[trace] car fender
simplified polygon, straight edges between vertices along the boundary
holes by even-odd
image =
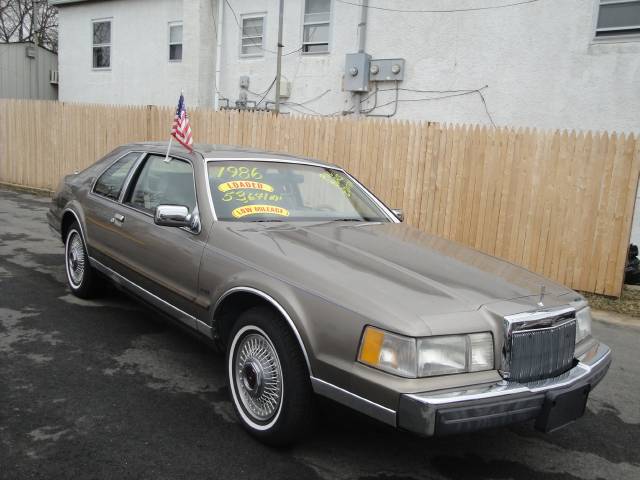
[[[84,240],[87,251],[89,254],[89,240],[86,234],[86,223],[84,214],[82,209],[78,201],[74,199],[67,203],[61,213],[60,220],[61,224],[60,227],[62,227],[62,222],[66,214],[68,213],[72,214],[75,218],[80,228],[82,236]]]

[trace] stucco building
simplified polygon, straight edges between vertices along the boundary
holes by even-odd
[[[363,0],[284,0],[282,80],[283,112],[301,112],[318,115],[353,114],[359,108],[366,115],[390,115],[394,118],[546,128],[566,128],[639,132],[640,126],[640,0],[434,0],[429,2],[370,0],[366,9]],[[278,22],[278,0],[49,0],[60,7],[59,24],[60,99],[67,101],[149,104],[174,104],[182,88],[189,105],[208,106],[235,104],[248,80],[248,98],[264,105],[275,97],[275,87],[267,91],[275,77]],[[345,90],[353,87],[354,76],[345,56],[361,49],[374,60],[395,59],[379,65],[391,80],[365,82],[363,93]],[[355,77],[371,69],[366,56]],[[387,72],[401,59],[399,76]]]

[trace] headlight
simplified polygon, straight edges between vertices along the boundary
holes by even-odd
[[[591,335],[591,326],[592,322],[591,311],[589,307],[586,307],[576,312],[576,337],[575,342],[576,344],[580,342],[586,338]]]
[[[405,337],[368,326],[363,335],[358,356],[360,362],[385,371],[410,378],[479,371],[493,369],[494,359],[492,334],[488,332],[465,335],[453,335],[418,338]]]
[[[384,331],[371,327],[367,327],[363,335],[358,358],[361,362],[377,368],[386,371],[407,377],[416,377],[416,342],[414,338],[405,337]]]

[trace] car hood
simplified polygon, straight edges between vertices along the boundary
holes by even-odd
[[[405,224],[389,223],[364,223],[331,222],[319,224],[227,224],[234,237],[233,246],[238,255],[288,282],[357,311],[373,309],[394,314],[410,312],[418,316],[476,310],[483,305],[497,301],[528,297],[539,297],[543,285],[548,298],[571,293],[569,289],[515,265],[445,239],[427,234]],[[253,248],[245,248],[249,242]]]

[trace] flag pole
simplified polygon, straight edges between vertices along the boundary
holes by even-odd
[[[171,135],[170,134],[170,139],[167,150],[165,160],[164,158],[164,162],[169,163],[169,154],[172,143],[173,136]]]
[[[170,135],[170,139],[167,150],[166,155],[164,161],[165,163],[169,163],[169,156],[171,145],[172,145],[173,135]],[[181,98],[184,94],[184,91],[185,90],[181,89]]]

